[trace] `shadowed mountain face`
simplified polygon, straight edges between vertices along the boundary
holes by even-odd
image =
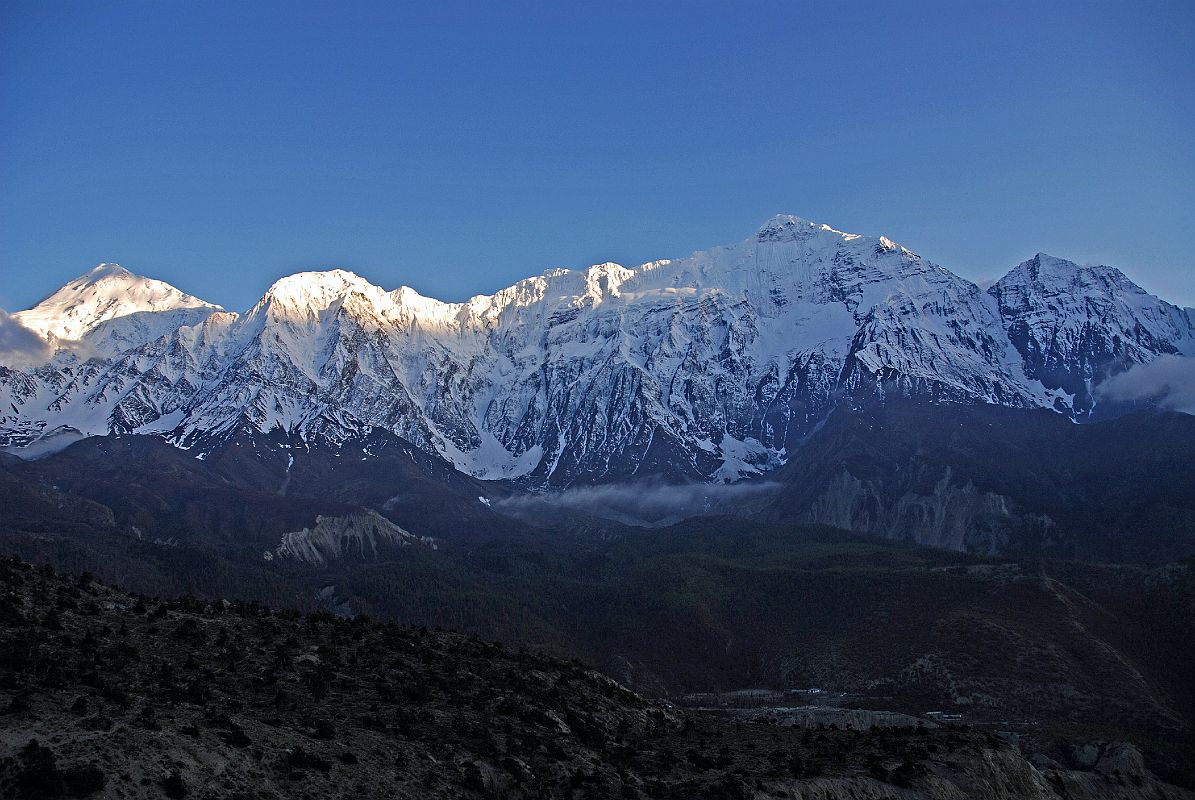
[[[757,518],[817,522],[935,546],[974,552],[1048,556],[1119,562],[1163,562],[1195,554],[1195,416],[1177,413],[1137,413],[1101,423],[1078,425],[1048,411],[1019,411],[992,406],[933,406],[891,403],[839,409],[771,478],[777,489],[754,497],[739,512]]]
[[[1084,267],[1042,254],[1017,267],[987,291],[887,239],[847,233],[794,217],[777,216],[744,242],[631,269],[615,264],[546,272],[494,294],[451,304],[424,297],[405,287],[388,292],[345,270],[293,275],[279,281],[245,314],[231,313],[109,264],[92,271],[12,320],[44,343],[42,359],[0,366],[0,443],[37,454],[85,435],[147,433],[203,455],[241,437],[282,449],[285,443],[335,447],[385,431],[477,478],[551,489],[642,478],[718,482],[771,472],[845,399],[896,398],[1054,409],[1079,420],[1091,416],[1100,384],[1111,374],[1195,352],[1195,322],[1189,312],[1148,294],[1112,267]]]
[[[42,526],[50,519],[75,526],[62,509],[110,516],[109,526],[135,537],[226,550],[244,546],[260,553],[278,546],[281,535],[313,526],[317,517],[376,512],[412,534],[462,547],[493,539],[537,541],[551,547],[576,538],[602,538],[632,530],[634,525],[673,521],[700,514],[730,514],[746,521],[819,523],[932,546],[991,555],[1068,558],[1127,563],[1160,563],[1195,555],[1195,417],[1181,413],[1137,412],[1109,421],[1078,425],[1051,411],[1010,409],[988,405],[939,405],[890,400],[839,408],[793,452],[788,463],[770,475],[728,486],[646,481],[528,494],[511,484],[476,480],[407,442],[380,431],[335,446],[313,446],[281,433],[239,436],[196,457],[153,436],[91,437],[49,457],[29,462],[9,457],[0,469],[13,497],[9,527]],[[63,491],[77,499],[64,504],[45,499]],[[100,511],[80,501],[103,504]]]
[[[349,440],[336,448],[307,448],[276,433],[272,436],[239,436],[197,458],[152,436],[92,437],[47,458],[31,462],[8,461],[10,475],[108,505],[121,529],[152,540],[173,540],[194,545],[247,546],[278,543],[269,537],[310,524],[316,514],[339,515],[370,507],[427,536],[463,540],[519,530],[516,525],[493,512],[483,499],[504,497],[509,491],[456,472],[450,464],[390,435],[379,432],[362,440]]]

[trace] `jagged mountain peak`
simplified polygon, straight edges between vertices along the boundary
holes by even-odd
[[[1058,390],[1071,397],[1064,405],[1081,415],[1091,413],[1095,405],[1095,386],[1108,375],[1152,360],[1162,354],[1195,354],[1195,321],[1187,312],[1147,292],[1115,267],[1082,265],[1041,252],[1019,264],[986,290],[996,301],[1010,341],[1021,354],[1026,375],[1051,390]]]
[[[87,335],[86,347],[103,352],[78,373],[69,359],[45,374],[16,373],[0,387],[0,442],[21,447],[64,425],[83,433],[168,432],[174,442],[216,439],[243,423],[262,433],[280,427],[315,443],[380,429],[439,455],[476,477],[519,479],[530,485],[562,486],[648,474],[674,479],[731,480],[773,469],[841,399],[877,394],[1087,412],[1093,386],[1109,372],[1168,353],[1195,352],[1191,315],[1146,294],[1111,267],[1083,267],[1039,253],[985,291],[884,237],[853,234],[795,216],[777,215],[744,241],[630,268],[610,262],[545,272],[488,295],[448,304],[403,287],[389,291],[346,269],[303,272],[277,280],[247,315],[213,315],[212,308],[132,315]],[[46,306],[47,325],[70,321],[79,296],[125,299],[165,286],[105,266],[63,289],[59,307]]]
[[[1039,252],[1031,259],[1024,263],[1041,275],[1058,274],[1067,275],[1087,273],[1125,278],[1124,274],[1117,268],[1105,265],[1098,265],[1080,264],[1071,260],[1055,256],[1043,252]]]
[[[921,262],[921,257],[911,250],[884,235],[876,236],[848,232],[826,224],[787,214],[779,214],[768,220],[747,243],[752,245],[785,244],[796,244],[804,247],[834,250],[842,249],[869,257],[896,255],[908,262]]]
[[[300,272],[280,278],[271,285],[262,298],[249,313],[249,319],[262,315],[271,320],[314,320],[332,306],[345,303],[350,297],[364,298],[366,306],[383,308],[392,304],[394,299],[390,293],[353,272],[342,269]]]
[[[757,231],[755,237],[759,242],[794,241],[804,240],[820,235],[838,236],[850,240],[861,238],[861,235],[844,232],[829,225],[812,221],[795,215],[785,214],[777,214],[765,222]]]
[[[328,295],[342,295],[355,289],[377,288],[366,279],[348,270],[333,267],[332,269],[307,271],[291,274],[278,279],[268,288],[265,297],[300,300]]]
[[[1126,292],[1134,294],[1148,294],[1145,290],[1130,279],[1118,268],[1105,265],[1082,265],[1070,260],[1039,252],[1029,259],[1016,266],[990,288],[993,293],[1007,292],[1019,290],[1023,292],[1096,291],[1105,294],[1113,292]]]
[[[1079,265],[1075,262],[1048,254],[1040,251],[1025,263],[1030,263],[1039,268],[1051,268],[1076,269]]]

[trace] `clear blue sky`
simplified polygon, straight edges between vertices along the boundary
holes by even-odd
[[[1195,306],[1195,2],[716,3],[482,3],[15,2],[0,1],[0,307],[19,310],[99,261],[114,261],[231,308],[247,308],[276,277],[302,269],[342,265],[390,289],[405,284],[446,300],[487,292],[548,268],[614,260],[632,264],[743,239],[774,212],[794,213],[852,231],[884,234],[971,278],[993,276],[1040,250],[1080,261],[1114,263],[1156,294]]]

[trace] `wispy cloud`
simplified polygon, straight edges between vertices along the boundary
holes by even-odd
[[[1195,358],[1172,355],[1163,355],[1151,362],[1135,366],[1104,381],[1097,390],[1100,398],[1117,402],[1151,402],[1163,408],[1195,414]]]
[[[0,308],[0,365],[18,368],[23,368],[45,361],[52,353],[49,344],[34,332],[25,327],[5,311]]]
[[[539,494],[516,495],[494,502],[495,508],[507,513],[518,515],[526,514],[541,515],[546,512],[570,511],[584,513],[629,524],[652,526],[667,525],[690,516],[728,512],[737,503],[777,490],[777,483],[760,480],[731,484],[714,484],[692,483],[679,485],[647,482],[632,484],[618,484],[578,487]]]

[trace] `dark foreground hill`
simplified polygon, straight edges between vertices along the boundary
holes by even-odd
[[[979,730],[932,726],[846,730],[801,730],[763,721],[738,723],[687,714],[648,701],[576,662],[560,660],[455,634],[318,615],[273,612],[255,604],[186,600],[163,602],[131,595],[86,578],[68,579],[11,559],[0,565],[0,796],[16,798],[86,797],[255,798],[308,797],[640,797],[998,798],[1191,797],[1190,792],[1156,781],[1132,746],[1104,742],[1075,750],[1070,769]]]
[[[0,545],[26,559],[75,573],[88,571],[141,592],[167,597],[246,598],[277,608],[319,609],[416,625],[438,626],[582,659],[636,691],[651,696],[763,688],[817,687],[850,695],[852,707],[918,714],[936,708],[964,715],[967,723],[1029,735],[1057,757],[1073,746],[1103,740],[1133,742],[1154,770],[1186,785],[1195,779],[1195,659],[1195,570],[1186,562],[1151,567],[988,557],[910,545],[818,526],[766,525],[725,518],[692,519],[668,529],[577,539],[544,537],[534,542],[497,539],[469,547],[409,545],[315,563],[261,556],[278,539],[263,536],[251,547],[200,540],[156,541],[67,519],[68,511],[83,519],[106,509],[28,483],[31,507],[55,509],[36,529],[9,530],[0,518]]]

